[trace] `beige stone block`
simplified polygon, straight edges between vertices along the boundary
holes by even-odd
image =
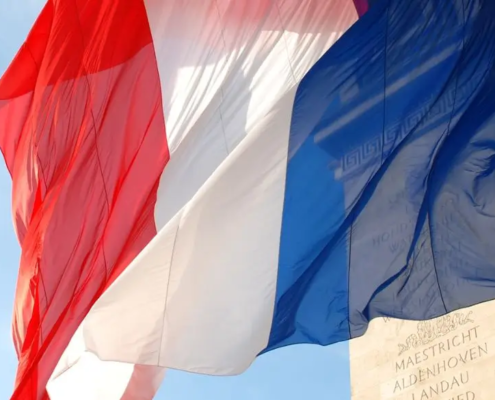
[[[352,400],[495,400],[495,302],[489,302],[452,313],[434,320],[418,322],[379,318],[372,321],[366,334],[350,342],[351,388]]]

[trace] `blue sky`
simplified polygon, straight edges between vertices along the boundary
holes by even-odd
[[[346,400],[350,398],[349,379],[348,348],[346,343],[323,348],[315,346],[298,346],[277,350],[260,357],[245,374],[235,377],[207,377],[175,371],[169,371],[156,400],[334,400]],[[0,163],[0,399],[8,399],[11,393],[16,366],[16,360],[10,333],[10,326],[19,255],[19,248],[13,230],[10,207],[11,189],[10,179],[2,159]],[[45,0],[2,0],[0,4],[0,74],[2,74],[22,43]]]

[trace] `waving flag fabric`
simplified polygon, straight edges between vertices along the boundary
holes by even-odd
[[[345,0],[167,1],[49,1],[25,45],[0,83],[0,144],[14,179],[14,214],[23,251],[13,327],[20,360],[15,399],[42,399],[46,383],[52,399],[151,399],[166,367],[218,375],[240,374],[263,352],[296,343],[330,344],[364,334],[369,320],[378,316],[421,320],[495,298],[495,255],[489,239],[494,235],[495,105],[495,3],[488,0],[377,0],[357,23],[353,23],[366,9]]]
[[[281,114],[275,129],[289,131],[291,95],[306,72],[358,17],[352,0],[257,0],[253,1],[209,0],[52,0],[47,3],[23,47],[0,82],[0,145],[13,179],[13,208],[16,230],[23,249],[15,304],[13,332],[20,363],[13,400],[43,399],[49,378],[52,399],[151,399],[163,375],[163,368],[100,361],[89,353],[59,359],[91,306],[159,231],[167,232],[179,219],[185,206],[208,186],[209,179],[227,164],[241,143],[247,143],[264,132],[274,139],[274,163],[282,157],[284,145],[278,149],[279,137],[271,134],[270,115]],[[281,189],[283,185],[266,181],[264,185]],[[71,378],[77,385],[67,386]]]
[[[13,178],[13,208],[16,231],[22,246],[22,255],[15,303],[13,332],[19,363],[14,399],[27,400],[43,398],[46,383],[71,337],[92,304],[108,285],[144,247],[156,233],[153,211],[160,177],[169,157],[162,107],[159,74],[145,7],[141,1],[57,1],[48,1],[27,40],[0,82],[0,145]]]
[[[67,360],[90,357],[218,375],[238,374],[245,370],[258,354],[287,345],[299,343],[329,344],[364,334],[370,318],[381,316],[411,319],[427,319],[495,297],[495,265],[490,238],[493,232],[494,108],[495,5],[490,1],[379,1],[328,50],[291,91],[279,99],[266,115],[256,120],[246,136],[183,207],[173,209],[159,233],[94,305],[66,352]],[[172,194],[173,176],[160,187]]]

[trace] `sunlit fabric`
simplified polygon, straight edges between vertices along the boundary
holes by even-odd
[[[69,342],[84,336],[74,334],[92,305],[165,226],[169,226],[225,164],[235,150],[255,132],[271,134],[263,122],[296,87],[304,75],[358,17],[353,0],[210,0],[167,1],[159,0],[49,0],[29,36],[0,83],[0,146],[13,180],[13,208],[15,228],[23,249],[14,312],[13,330],[19,365],[13,400],[45,399],[47,382],[51,400],[104,399],[152,399],[165,371],[160,367],[101,361],[96,355],[76,346],[77,352],[65,351]],[[287,108],[282,124],[289,122],[291,109]],[[115,333],[119,326],[107,327]]]
[[[15,226],[22,250],[13,321],[13,334],[19,364],[13,400],[43,399],[46,384],[62,353],[88,310],[105,288],[145,246],[156,233],[153,212],[160,175],[169,157],[162,108],[159,76],[145,8],[140,0],[113,1],[101,0],[75,1],[55,0],[47,3],[25,43],[0,82],[0,145],[13,179],[13,209]]]
[[[286,345],[300,343],[330,344],[363,334],[371,317],[388,316],[409,319],[424,319],[495,297],[495,270],[489,238],[494,228],[490,211],[495,203],[491,196],[493,91],[494,19],[495,5],[487,1],[448,1],[379,1],[307,71],[296,86],[277,99],[270,111],[247,124],[246,136],[185,204],[168,212],[156,237],[94,305],[66,353],[73,358],[79,347],[104,359],[174,368],[216,375],[238,374],[245,370],[258,354]],[[171,174],[160,186],[170,194],[175,181]],[[275,72],[270,87],[276,87]],[[195,163],[186,163],[193,172]],[[270,60],[270,72],[276,67]]]
[[[165,1],[125,2],[88,1],[80,9],[61,0],[50,3],[31,37],[41,48],[19,56],[37,60],[9,70],[1,82],[0,124],[10,128],[0,133],[0,143],[14,179],[14,213],[23,250],[15,322],[16,342],[21,359],[15,399],[40,399],[46,383],[52,400],[132,399],[136,389],[147,388],[145,398],[151,398],[167,367],[218,376],[243,373],[259,354],[294,343],[330,344],[363,335],[372,317],[384,316],[408,319],[426,319],[495,298],[495,251],[489,240],[495,232],[495,68],[495,3],[490,0],[376,0],[366,4],[349,0]],[[73,66],[54,53],[72,34],[78,37],[69,47],[82,50]],[[127,33],[134,50],[109,45],[121,42],[112,32]],[[144,17],[142,39],[128,28],[140,15]],[[70,23],[83,29],[62,34],[67,18],[81,15]],[[14,85],[17,74],[28,77]]]

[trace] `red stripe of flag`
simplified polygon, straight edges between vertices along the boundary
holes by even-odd
[[[51,0],[44,8],[25,44],[0,82],[0,128],[0,145],[13,179],[13,213],[22,251],[14,314],[13,329],[19,364],[13,400],[39,400],[46,397],[45,386],[62,353],[89,309],[107,286],[145,246],[156,233],[154,207],[159,178],[169,158],[164,124],[158,71],[145,9],[142,0]]]

